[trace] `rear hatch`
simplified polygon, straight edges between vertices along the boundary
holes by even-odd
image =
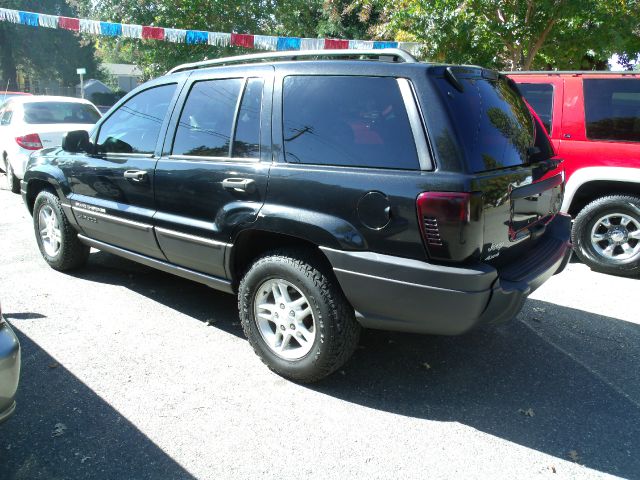
[[[476,67],[443,67],[436,74],[435,82],[449,111],[464,157],[469,178],[468,187],[471,192],[482,197],[482,211],[477,220],[483,224],[483,240],[476,250],[476,257],[497,267],[513,262],[534,247],[544,233],[547,225],[560,209],[563,192],[563,176],[552,159],[553,149],[539,120],[533,116],[514,83],[505,77],[494,72]]]
[[[37,134],[40,138],[43,148],[47,148],[61,145],[63,135],[67,132],[75,130],[91,130],[96,122],[100,119],[100,114],[91,104],[67,101],[57,99],[55,100],[33,101],[24,104],[24,124],[25,134]]]
[[[61,145],[63,136],[69,131],[80,130],[84,130],[89,131],[93,128],[94,124],[64,124],[60,125],[42,124],[37,125],[30,125],[27,129],[31,133],[37,133],[41,140],[43,148],[47,148],[59,146]]]

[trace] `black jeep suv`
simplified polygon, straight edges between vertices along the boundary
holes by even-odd
[[[54,269],[67,270],[84,264],[91,246],[237,295],[243,330],[260,358],[278,374],[300,381],[316,381],[343,365],[356,347],[361,327],[455,336],[481,324],[503,322],[516,316],[528,294],[565,266],[570,254],[570,218],[559,213],[564,183],[544,130],[529,111],[514,83],[484,68],[423,64],[401,50],[355,51],[286,52],[237,57],[185,65],[137,88],[110,110],[90,134],[70,131],[60,148],[45,150],[31,158],[21,186],[24,199],[33,216],[37,243],[45,259]]]

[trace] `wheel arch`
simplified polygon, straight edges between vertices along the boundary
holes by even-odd
[[[63,190],[60,185],[59,180],[52,172],[37,170],[29,170],[25,175],[24,181],[26,184],[25,202],[30,213],[32,214],[34,205],[36,198],[41,191],[46,190],[50,191],[60,198],[62,200],[66,197]]]
[[[566,184],[564,200],[561,211],[569,213],[573,218],[588,204],[598,198],[611,195],[627,195],[640,196],[640,169],[621,167],[591,167],[578,170],[570,177]]]
[[[567,212],[574,218],[586,205],[599,198],[614,195],[627,195],[640,197],[640,183],[622,181],[600,180],[595,180],[582,184],[575,193],[571,204]]]
[[[332,271],[331,264],[326,256],[316,244],[307,239],[298,236],[280,233],[271,231],[252,228],[243,230],[237,234],[233,243],[233,247],[229,249],[226,258],[226,269],[231,280],[234,291],[237,290],[238,285],[243,274],[257,258],[269,251],[286,248],[305,248],[312,252],[323,263]]]

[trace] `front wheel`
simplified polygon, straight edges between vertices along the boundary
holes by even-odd
[[[319,380],[344,365],[355,349],[359,338],[360,326],[356,321],[353,309],[346,299],[329,269],[309,250],[288,250],[268,254],[257,260],[245,274],[240,284],[238,297],[240,316],[244,332],[256,353],[268,367],[283,377],[302,382],[313,382]]]
[[[631,276],[640,275],[640,198],[633,196],[616,195],[599,198],[589,204],[580,211],[575,220],[572,233],[572,239],[575,251],[580,260],[596,271],[624,276]]]
[[[39,193],[35,200],[33,212],[33,223],[39,249],[45,261],[54,269],[64,271],[77,268],[84,264],[88,258],[90,249],[78,240],[77,233],[68,220],[56,195],[46,190]]]

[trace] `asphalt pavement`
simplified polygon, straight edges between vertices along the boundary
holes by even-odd
[[[16,414],[0,427],[0,479],[114,479],[327,478],[346,479],[531,478],[640,478],[640,280],[596,274],[577,262],[536,291],[516,320],[498,327],[480,329],[460,337],[439,337],[365,331],[354,357],[342,370],[318,384],[303,387],[272,374],[257,358],[242,335],[233,296],[100,252],[93,252],[86,268],[70,274],[52,271],[41,258],[36,245],[31,219],[19,196],[0,190],[0,297],[4,311],[22,343],[23,367]]]

